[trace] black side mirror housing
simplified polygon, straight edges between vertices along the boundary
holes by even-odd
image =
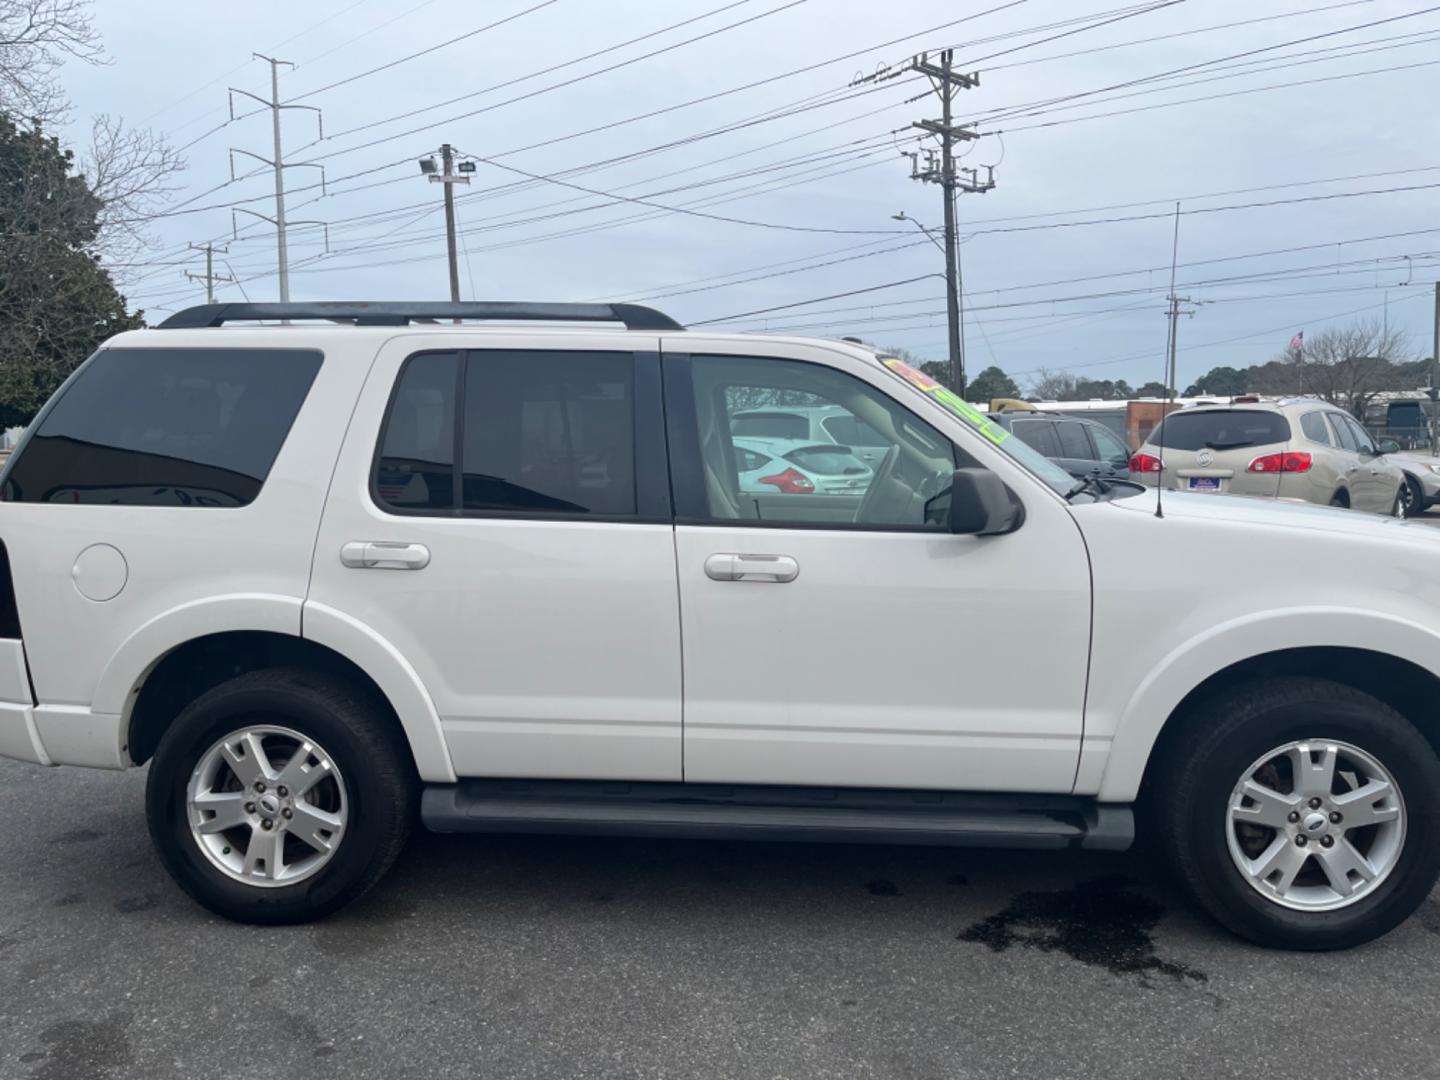
[[[955,471],[949,496],[947,527],[952,534],[985,536],[1006,534],[1017,530],[1024,521],[1024,506],[1019,500],[994,473],[982,468],[963,468]]]
[[[1388,438],[1383,438],[1376,441],[1375,445],[1376,453],[1380,455],[1392,454],[1398,452],[1400,448],[1398,444],[1394,439]]]

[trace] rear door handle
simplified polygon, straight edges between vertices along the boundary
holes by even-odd
[[[354,568],[405,570],[421,570],[430,562],[430,550],[422,544],[399,542],[373,542],[353,541],[342,545],[340,558],[343,565]]]
[[[707,576],[716,581],[742,581],[762,583],[787,583],[795,580],[799,572],[798,562],[794,558],[783,555],[735,553],[718,553],[706,558],[705,569]]]

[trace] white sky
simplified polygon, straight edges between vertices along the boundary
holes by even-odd
[[[857,98],[844,91],[851,78],[923,50],[955,45],[957,68],[981,71],[981,87],[959,94],[959,118],[981,121],[965,164],[997,163],[995,191],[960,198],[968,371],[997,363],[1024,383],[1040,366],[1138,383],[1161,377],[1173,201],[1187,210],[1308,197],[1311,201],[1182,216],[1178,291],[1202,303],[1181,328],[1180,388],[1216,364],[1246,365],[1273,357],[1295,332],[1369,316],[1406,327],[1428,355],[1433,284],[1440,272],[1440,9],[1414,0],[1187,0],[1087,30],[1069,21],[1122,11],[1128,0],[729,0],[574,0],[555,0],[506,24],[339,86],[325,87],[533,7],[542,0],[251,0],[243,4],[105,0],[94,11],[112,64],[64,69],[79,131],[101,110],[168,133],[190,162],[169,207],[189,211],[158,220],[152,265],[128,273],[126,294],[154,318],[205,298],[185,277],[184,243],[231,237],[231,202],[274,214],[270,172],[227,185],[229,146],[271,156],[269,112],[225,125],[227,85],[268,94],[268,66],[248,59],[252,49],[297,62],[281,74],[281,96],[323,108],[326,139],[317,143],[313,113],[285,113],[285,160],[324,162],[329,188],[293,191],[289,216],[331,222],[328,258],[319,229],[291,228],[292,299],[446,298],[441,188],[422,179],[415,161],[447,141],[482,161],[458,203],[463,298],[544,300],[628,299],[685,290],[650,302],[688,324],[855,290],[874,290],[725,325],[858,335],[937,359],[946,353],[939,253],[897,210],[937,229],[942,216],[940,190],[913,182],[900,152],[911,119],[939,115],[922,82],[897,79]],[[1200,68],[1179,79],[1124,88],[1035,116],[984,120],[987,112],[1088,91],[1381,19],[1396,20],[1244,58],[1264,70]],[[253,300],[276,298],[274,230],[243,213],[225,259]],[[570,176],[567,182],[671,207],[719,198],[693,210],[764,224],[743,224],[625,204],[515,174],[547,175],[679,141],[685,144]],[[857,52],[861,55],[591,134],[575,134]],[[1078,117],[1219,94],[1232,96],[1084,121]],[[570,61],[689,19],[690,24],[576,64]],[[547,92],[533,93],[662,48],[664,53]],[[774,111],[786,115],[698,140],[693,136]],[[1188,31],[1181,36],[1063,58],[1057,55]],[[290,189],[316,184],[318,169],[291,168]],[[1419,190],[1323,199],[1313,197],[1400,186]],[[1138,214],[1146,220],[1032,228]],[[1300,247],[1309,249],[1237,261],[1233,256]],[[349,130],[415,110],[417,115],[347,134]],[[1236,94],[1301,79],[1308,85]],[[237,155],[241,175],[261,166]]]

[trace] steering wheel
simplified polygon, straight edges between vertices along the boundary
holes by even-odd
[[[869,515],[877,504],[877,495],[888,483],[894,472],[899,456],[899,447],[897,443],[890,447],[874,471],[869,485],[856,511],[854,520],[858,523],[869,521]]]

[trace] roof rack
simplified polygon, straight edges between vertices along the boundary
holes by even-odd
[[[686,329],[672,318],[649,307],[630,304],[572,303],[379,301],[369,302],[326,301],[275,303],[225,303],[194,306],[175,313],[163,321],[159,328],[184,329],[219,327],[227,322],[273,320],[324,320],[353,323],[358,326],[403,326],[413,322],[451,320],[621,322],[628,330],[673,331]]]

